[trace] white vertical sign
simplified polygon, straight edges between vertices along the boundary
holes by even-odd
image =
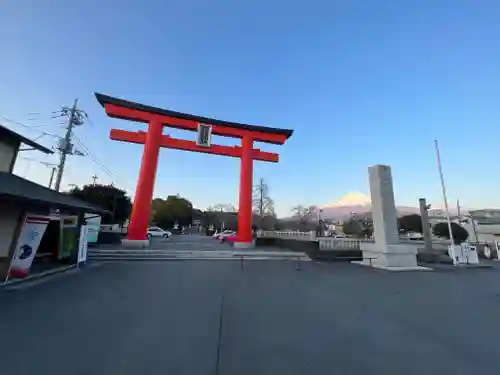
[[[86,262],[87,259],[88,243],[89,227],[86,225],[82,225],[81,227],[79,243],[78,254],[78,264]]]
[[[87,213],[85,215],[85,221],[88,228],[88,233],[87,237],[88,239],[88,243],[97,243],[100,230],[101,226],[101,216],[99,215]]]
[[[26,277],[29,273],[30,268],[43,236],[50,220],[51,217],[34,215],[26,215],[17,243],[16,249],[9,269],[9,276],[18,277]]]
[[[479,259],[477,251],[477,247],[472,245],[468,243],[463,243],[462,246],[462,250],[463,252],[466,256],[467,260],[467,264],[479,264]]]

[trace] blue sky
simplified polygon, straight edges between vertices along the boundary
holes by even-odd
[[[442,205],[433,141],[439,139],[450,202],[460,198],[463,207],[500,207],[498,188],[500,181],[497,147],[500,134],[500,47],[499,30],[500,2],[492,0],[472,1],[458,0],[333,0],[300,2],[211,0],[145,1],[108,0],[66,1],[2,1],[0,16],[1,53],[0,66],[0,121],[34,139],[43,132],[62,135],[64,130],[57,120],[51,119],[51,112],[79,98],[80,107],[88,112],[91,122],[77,129],[75,134],[114,175],[110,177],[88,157],[71,156],[62,185],[90,183],[94,172],[104,184],[113,181],[133,193],[139,169],[142,147],[108,140],[110,127],[134,130],[144,129],[144,125],[107,118],[93,96],[94,91],[174,110],[233,121],[295,129],[293,136],[285,146],[258,144],[261,149],[280,152],[280,164],[255,163],[254,178],[266,179],[280,215],[288,215],[294,204],[328,204],[351,190],[368,193],[367,167],[374,164],[392,165],[397,205],[416,205],[417,197],[425,197],[436,206]],[[239,160],[171,150],[162,150],[154,195],[161,196],[180,193],[202,209],[213,203],[238,203]],[[41,183],[48,183],[50,168],[21,158],[17,164],[16,173]],[[56,163],[58,157],[26,152],[25,157]],[[195,134],[167,129],[172,136],[194,139]],[[39,139],[44,145],[54,145],[55,138],[47,135]],[[238,140],[215,138],[213,143],[236,144]],[[5,117],[35,127],[29,128],[5,121]]]

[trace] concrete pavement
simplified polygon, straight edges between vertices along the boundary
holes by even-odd
[[[293,262],[250,261],[241,272],[238,262],[208,261],[184,262],[117,262],[91,268],[16,291],[0,290],[0,346],[2,372],[9,374],[105,374],[109,375],[148,374],[312,374],[457,375],[474,374],[491,375],[500,373],[498,356],[500,341],[500,272],[499,268],[421,273],[387,273],[345,264],[304,264],[301,271],[296,271]]]

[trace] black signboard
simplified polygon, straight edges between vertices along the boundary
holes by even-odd
[[[210,125],[199,123],[198,126],[198,132],[197,145],[199,146],[206,147],[210,147],[211,143],[212,126]]]

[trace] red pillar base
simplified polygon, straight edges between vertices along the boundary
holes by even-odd
[[[237,249],[251,249],[255,248],[255,241],[247,242],[241,242],[237,241],[233,243],[233,247]]]
[[[123,247],[133,249],[137,249],[148,248],[150,244],[150,241],[148,240],[139,240],[123,239],[122,242]]]

